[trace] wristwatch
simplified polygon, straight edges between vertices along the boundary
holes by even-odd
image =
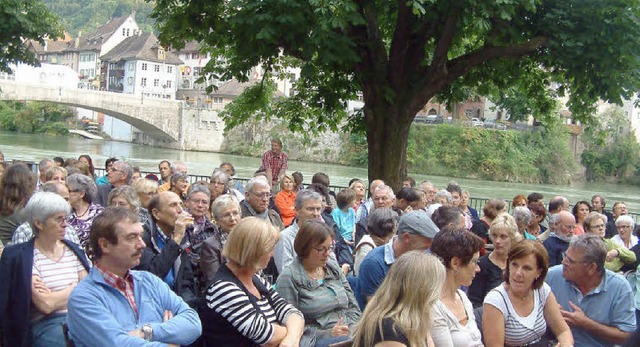
[[[151,325],[149,324],[144,324],[141,329],[144,335],[144,340],[149,341],[153,341],[153,330]]]

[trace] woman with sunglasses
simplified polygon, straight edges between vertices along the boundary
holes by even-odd
[[[334,246],[333,230],[324,223],[313,220],[304,223],[296,236],[294,243],[294,249],[298,258],[278,276],[276,287],[281,296],[301,311],[305,318],[305,328],[301,345],[327,346],[332,343],[348,340],[353,328],[360,318],[361,313],[352,290],[338,264],[329,258]]]

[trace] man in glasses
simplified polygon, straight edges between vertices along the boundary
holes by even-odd
[[[131,184],[133,175],[133,170],[130,164],[123,161],[115,161],[108,170],[107,177],[108,184],[98,186],[98,201],[96,202],[104,207],[108,207],[108,197],[109,193],[112,189]]]
[[[284,230],[284,225],[278,212],[269,208],[270,202],[272,195],[270,186],[267,180],[264,176],[257,176],[248,181],[247,185],[245,187],[245,199],[240,204],[243,219],[245,217],[253,216],[267,220],[274,226],[280,230]]]
[[[560,305],[562,316],[570,327],[576,346],[601,346],[622,345],[636,328],[636,318],[634,314],[633,296],[629,283],[620,275],[604,268],[607,251],[604,241],[599,235],[585,234],[573,238],[567,251],[563,253],[562,265],[555,266],[549,269],[546,280]]]

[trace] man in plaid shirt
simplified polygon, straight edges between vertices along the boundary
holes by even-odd
[[[271,184],[272,189],[279,190],[279,180],[286,172],[288,164],[288,157],[286,153],[282,152],[283,145],[281,139],[272,139],[271,144],[271,150],[264,153],[262,159],[262,167],[266,172],[268,179]]]

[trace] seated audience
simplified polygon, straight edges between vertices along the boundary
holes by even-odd
[[[562,263],[562,254],[566,251],[573,236],[573,232],[576,224],[574,216],[569,212],[562,210],[554,216],[554,232],[551,233],[548,239],[543,242],[544,245],[548,253],[550,266],[554,266]]]
[[[91,178],[80,174],[74,174],[67,177],[66,183],[69,191],[69,204],[71,205],[72,211],[67,220],[68,224],[75,230],[79,238],[81,247],[86,250],[88,249],[89,232],[91,224],[94,218],[102,212],[104,208],[94,202],[97,198],[97,186]]]
[[[630,249],[638,244],[638,237],[632,233],[634,229],[634,222],[632,217],[628,215],[620,215],[615,221],[616,231],[617,229],[617,235],[613,236],[611,240],[620,245],[628,249]]]
[[[128,209],[116,207],[108,207],[102,214],[95,218],[91,228],[90,245],[95,255],[95,265],[89,273],[86,279],[79,283],[69,298],[69,310],[68,319],[69,337],[76,347],[91,346],[123,346],[188,345],[194,342],[201,333],[201,323],[196,313],[159,278],[149,272],[131,270],[138,264],[145,245],[142,238],[143,230],[137,215]]]
[[[445,278],[445,268],[437,257],[422,251],[410,251],[399,257],[380,286],[380,288],[371,299],[363,313],[360,321],[356,327],[353,347],[377,347],[390,346],[405,347],[434,345],[430,335],[430,328],[432,320],[431,308],[439,298]]]
[[[460,290],[460,286],[469,286],[478,271],[479,252],[484,244],[483,239],[464,229],[438,233],[434,238],[431,248],[431,252],[442,260],[446,269],[446,276],[440,297],[432,309],[433,322],[431,329],[431,336],[435,345],[439,347],[457,347],[482,346],[482,336],[476,322],[472,305],[464,291]]]
[[[201,313],[203,325],[203,340],[207,346],[254,346],[258,345],[279,346],[298,346],[304,329],[304,319],[301,313],[278,294],[269,283],[256,274],[267,266],[279,237],[279,230],[266,221],[256,217],[248,217],[241,220],[229,235],[222,254],[229,261],[221,265],[213,280],[213,284],[207,290],[207,306]]]
[[[486,347],[501,346],[523,346],[539,343],[543,340],[548,325],[556,338],[560,347],[575,345],[572,334],[564,319],[555,296],[550,287],[544,282],[548,269],[548,257],[544,247],[536,240],[524,240],[512,246],[510,251],[505,272],[505,282],[489,292],[484,300],[482,326],[484,339]]]
[[[297,257],[279,276],[276,287],[279,294],[286,300],[301,311],[305,319],[305,332],[300,345],[330,346],[329,344],[347,340],[354,326],[360,318],[361,313],[351,288],[349,284],[337,263],[330,259],[334,241],[333,230],[322,222],[314,220],[304,222],[295,238],[294,247]]]
[[[64,239],[67,215],[70,211],[70,206],[61,196],[50,192],[36,192],[25,206],[24,212],[36,235],[30,241],[12,246],[8,246],[3,252],[0,262],[0,326],[3,333],[2,345],[9,346],[66,347],[62,326],[67,317],[67,302],[70,294],[77,284],[86,276],[90,266],[83,251],[76,244]]]

